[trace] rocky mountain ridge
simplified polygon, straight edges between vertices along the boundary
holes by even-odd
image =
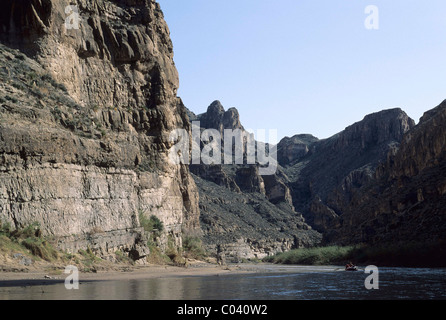
[[[344,213],[348,210],[352,200],[361,187],[374,183],[376,170],[386,161],[389,155],[395,152],[406,135],[414,129],[415,123],[404,111],[398,108],[381,111],[368,116],[328,139],[320,140],[310,134],[303,134],[281,140],[277,146],[278,169],[276,175],[262,177],[254,167],[218,166],[190,166],[200,191],[201,223],[207,243],[227,243],[227,247],[234,252],[235,247],[246,248],[246,242],[253,243],[255,239],[264,239],[268,236],[248,232],[249,227],[240,227],[244,221],[248,221],[258,213],[259,202],[247,200],[257,197],[264,197],[272,207],[269,212],[281,213],[283,217],[269,220],[269,226],[257,227],[257,230],[273,230],[282,224],[278,221],[293,224],[292,216],[301,216],[305,225],[309,225],[323,235],[325,242],[340,240],[341,229],[345,224]],[[214,128],[222,132],[223,129],[243,129],[237,111],[232,108],[233,119],[222,121],[228,113],[219,102],[215,100],[209,107],[207,112],[198,116],[188,111],[191,121],[203,121],[205,128]],[[276,249],[268,249],[264,246],[260,254],[279,252],[277,243],[269,242],[269,246]],[[259,256],[259,252],[250,245],[251,255],[247,249],[242,249],[244,257]],[[320,236],[303,245],[319,245],[321,240]],[[245,206],[231,206],[232,202],[224,199],[236,199]],[[246,241],[242,236],[243,232],[252,236]],[[299,246],[291,244],[286,246],[286,250]],[[235,225],[240,229],[237,234],[231,227]],[[278,198],[273,196],[271,190],[277,191]],[[220,190],[215,194],[214,189]]]
[[[405,133],[412,129],[415,124],[400,108],[381,111],[368,115],[362,120],[348,127],[341,132],[327,139],[318,140],[310,136],[304,136],[305,139],[293,139],[285,138],[278,144],[278,150],[295,150],[293,156],[279,157],[279,163],[284,167],[284,171],[288,178],[294,205],[298,211],[302,212],[308,223],[321,232],[325,232],[337,226],[345,207],[350,201],[355,190],[373,179],[374,170],[386,159],[389,151],[397,149]]]
[[[273,175],[260,175],[259,164],[248,164],[245,160],[244,164],[201,165],[191,165],[190,169],[198,188],[200,196],[200,219],[204,243],[210,252],[215,252],[219,250],[225,254],[228,260],[239,261],[246,259],[261,258],[291,249],[312,246],[318,244],[321,240],[321,235],[306,224],[301,214],[295,211],[293,206],[289,188],[286,183],[287,178],[280,169]],[[203,129],[215,129],[222,134],[226,130],[239,130],[245,132],[237,109],[231,108],[226,111],[219,101],[213,101],[204,114],[196,115],[190,111],[188,113],[191,121],[199,122]],[[224,153],[224,141],[222,141],[221,155]],[[265,144],[259,143],[258,148],[265,148]],[[246,139],[254,139],[251,135],[247,134]],[[244,157],[246,161],[246,149],[244,149]]]
[[[401,242],[434,243],[444,240],[446,216],[444,212],[446,188],[446,101],[443,101],[439,106],[425,113],[418,124],[404,135],[400,147],[389,154],[386,160],[376,170],[374,182],[365,185],[356,192],[351,202],[346,208],[341,227],[335,233],[334,239],[347,243],[367,242],[372,244]]]

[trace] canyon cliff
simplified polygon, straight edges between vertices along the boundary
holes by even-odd
[[[366,244],[378,246],[387,244],[407,246],[414,243],[428,247],[442,246],[444,239],[446,220],[444,213],[446,179],[445,175],[446,103],[442,102],[438,107],[426,112],[417,125],[400,108],[387,110],[368,115],[362,120],[348,127],[341,132],[325,140],[319,140],[310,135],[297,135],[291,138],[285,138],[278,145],[278,158],[288,179],[288,184],[295,209],[300,211],[311,226],[323,234],[323,244],[339,244],[343,245]]]
[[[439,106],[425,113],[418,124],[405,134],[398,149],[393,150],[375,172],[373,182],[366,184],[354,193],[352,200],[345,209],[341,227],[337,229],[333,237],[337,241],[348,244],[353,243],[394,243],[399,242],[433,244],[444,242],[446,231],[446,217],[444,208],[446,204],[446,101],[443,101]]]
[[[288,180],[279,165],[273,175],[262,175],[259,169],[259,164],[247,163],[247,144],[251,141],[255,142],[257,152],[261,149],[269,148],[265,144],[254,140],[254,136],[246,132],[241,122],[238,110],[234,108],[226,110],[219,101],[214,101],[203,114],[197,115],[189,111],[190,120],[199,122],[202,130],[215,129],[222,135],[220,154],[223,161],[225,144],[224,134],[226,129],[232,132],[239,130],[243,133],[244,139],[239,148],[235,149],[237,144],[234,138],[231,150],[237,150],[243,154],[243,164],[237,164],[233,161],[229,164],[207,165],[203,163],[189,166],[198,187],[200,198],[200,221],[203,234],[203,241],[209,252],[222,251],[229,261],[241,261],[245,259],[261,259],[267,256],[297,248],[314,246],[320,243],[322,235],[310,227],[305,221],[301,213],[294,209],[290,189],[287,185]]]
[[[415,123],[400,108],[381,111],[368,115],[362,120],[348,127],[339,133],[327,139],[319,140],[310,135],[300,135],[282,140],[277,146],[279,163],[283,166],[285,173],[289,179],[288,183],[293,200],[293,204],[298,211],[302,212],[307,222],[317,230],[325,234],[329,233],[340,225],[342,216],[354,193],[357,189],[373,180],[374,171],[386,159],[389,152],[398,148],[403,136],[414,127]]]
[[[212,102],[205,113],[197,115],[187,109],[177,95],[179,77],[174,62],[173,45],[159,4],[153,0],[60,0],[3,0],[0,7],[0,221],[18,229],[33,223],[39,223],[42,234],[60,249],[69,252],[89,248],[99,255],[113,261],[116,250],[124,250],[135,260],[143,261],[149,253],[148,238],[140,220],[156,216],[165,227],[157,240],[162,250],[173,244],[180,248],[184,235],[200,236],[209,254],[224,254],[234,261],[263,257],[296,248],[315,246],[324,243],[380,243],[398,241],[437,241],[444,239],[445,225],[446,158],[444,146],[446,142],[446,102],[426,113],[418,125],[400,108],[385,110],[372,114],[328,139],[319,139],[310,134],[300,134],[282,139],[276,146],[260,143],[245,131],[237,108],[225,109],[219,101]],[[243,161],[248,159],[247,145],[251,140],[260,148],[278,151],[275,174],[264,175],[260,163],[240,164],[233,159],[230,164],[174,164],[169,157],[175,141],[171,139],[171,131],[183,129],[192,136],[194,120],[200,123],[199,133],[211,128],[223,136],[224,130],[238,130],[245,135],[240,147]],[[223,140],[217,155],[225,157]],[[193,147],[196,142],[192,138],[187,144]]]
[[[73,251],[88,247],[103,256],[112,254],[119,249],[132,253],[137,260],[146,256],[144,234],[138,218],[156,215],[165,226],[161,245],[167,246],[168,239],[181,246],[183,232],[199,232],[198,192],[187,165],[175,165],[168,161],[168,152],[172,145],[169,135],[170,131],[180,128],[191,130],[185,107],[176,94],[179,82],[178,75],[173,59],[173,46],[159,5],[153,0],[103,1],[8,0],[0,3],[0,57],[1,61],[0,148],[0,220],[17,228],[36,222],[40,224],[43,234],[56,242],[61,250]]]

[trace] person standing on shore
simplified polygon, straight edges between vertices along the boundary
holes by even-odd
[[[226,259],[224,250],[221,244],[218,244],[217,247],[217,263],[222,266],[226,265]]]

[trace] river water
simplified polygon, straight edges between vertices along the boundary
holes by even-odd
[[[0,287],[0,299],[23,300],[37,299],[42,300],[108,300],[112,299],[129,300],[328,300],[385,300],[404,299],[417,300],[446,300],[446,269],[379,268],[379,289],[366,289],[365,283],[370,275],[365,273],[363,268],[356,272],[344,272],[341,267],[326,266],[322,267],[282,266],[270,266],[259,270],[255,273],[206,276],[189,276],[110,281],[81,281],[80,285],[78,290],[67,290],[63,281],[49,285],[42,285],[37,282],[33,285],[13,283],[3,283]]]

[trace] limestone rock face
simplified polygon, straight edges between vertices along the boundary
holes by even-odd
[[[160,107],[174,98],[178,87],[178,74],[173,62],[173,48],[168,29],[159,6],[155,1],[140,0],[136,1],[88,1],[84,0],[72,1],[37,0],[27,1],[7,0],[2,2],[2,17],[0,24],[3,31],[1,37],[2,42],[19,49],[36,59],[59,82],[64,84],[72,97],[81,104],[102,107],[122,107],[126,108],[141,107]],[[68,5],[76,6],[79,13],[79,21],[78,28],[66,29],[66,20],[71,16],[65,12]],[[176,124],[172,120],[170,125]]]
[[[191,129],[184,105],[176,96],[178,76],[173,60],[173,51],[168,29],[158,3],[149,0],[103,1],[6,0],[0,3],[1,74],[0,101],[0,218],[20,227],[32,222],[39,222],[45,234],[58,239],[61,247],[69,250],[88,245],[102,252],[109,252],[121,247],[141,252],[139,215],[156,215],[165,224],[165,236],[170,235],[180,246],[182,231],[199,229],[198,191],[186,165],[175,165],[168,161],[168,153],[172,145],[168,135],[172,129]],[[79,14],[79,28],[67,29],[65,23],[68,16],[66,10],[68,5],[75,6]]]

